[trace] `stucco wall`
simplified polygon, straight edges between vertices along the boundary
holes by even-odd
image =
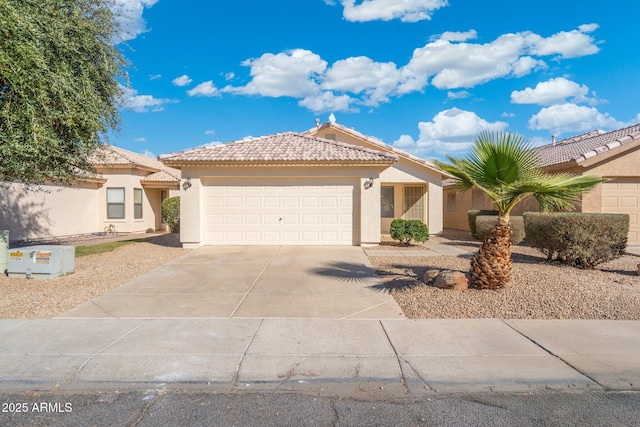
[[[79,184],[73,187],[64,187],[49,185],[42,186],[40,191],[26,191],[23,184],[15,183],[0,191],[0,229],[9,229],[11,241],[53,237],[96,232],[102,230],[99,220],[98,184],[86,183]]]
[[[430,169],[412,160],[400,157],[398,161],[380,174],[381,185],[387,186],[394,185],[395,210],[395,218],[401,218],[403,214],[402,208],[404,203],[402,190],[402,186],[396,184],[426,184],[425,207],[425,216],[423,220],[428,227],[430,234],[440,234],[443,229],[443,210],[442,177],[441,173]],[[335,128],[324,128],[317,131],[315,136],[326,138],[328,134],[334,134],[337,141],[343,142],[376,150],[392,152]],[[381,228],[384,233],[388,233],[390,224],[392,219],[381,219]]]
[[[143,232],[150,228],[155,230],[156,226],[156,217],[154,208],[151,204],[151,200],[159,203],[159,195],[155,196],[156,189],[145,189],[139,181],[149,173],[135,169],[109,169],[99,170],[103,176],[107,181],[99,190],[99,200],[100,206],[99,216],[101,226],[98,228],[102,231],[104,227],[113,224],[118,232]],[[125,189],[125,219],[113,219],[107,218],[107,188],[117,188],[121,187]],[[143,205],[142,210],[143,216],[139,219],[134,218],[134,188],[139,188],[143,190]]]

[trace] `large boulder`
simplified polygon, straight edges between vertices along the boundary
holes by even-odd
[[[444,270],[437,275],[433,281],[433,286],[443,289],[449,289],[457,291],[463,291],[468,289],[469,284],[469,280],[466,274],[462,272],[458,271]]]
[[[428,285],[431,285],[435,279],[441,271],[441,270],[436,269],[432,269],[426,271],[423,276],[423,282]]]

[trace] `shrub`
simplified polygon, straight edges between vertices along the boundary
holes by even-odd
[[[162,203],[162,217],[169,229],[169,231],[175,233],[180,231],[180,197],[171,197],[166,199]]]
[[[391,237],[395,240],[397,240],[406,245],[410,245],[412,240],[419,242],[423,242],[429,239],[428,227],[420,220],[412,220],[396,219],[391,222],[390,231]]]
[[[476,217],[481,215],[485,216],[490,215],[497,216],[499,213],[495,210],[468,210],[468,216],[469,228],[473,237],[478,238],[477,234],[476,225]]]
[[[548,260],[557,260],[568,265],[580,268],[593,268],[598,264],[623,256],[626,247],[629,224],[629,216],[625,214],[575,213],[524,213],[524,219],[526,236],[530,245],[545,254]]]
[[[510,216],[510,223],[512,231],[511,238],[511,242],[514,246],[520,243],[526,238],[524,220],[522,216]],[[488,235],[491,228],[497,221],[496,217],[492,215],[489,216],[485,215],[476,216],[476,234],[478,239],[483,240]]]

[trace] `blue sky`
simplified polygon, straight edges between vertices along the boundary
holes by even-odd
[[[638,0],[598,1],[541,0],[516,2],[509,0],[286,0],[270,1],[114,0],[123,26],[121,49],[132,64],[128,69],[130,84],[124,93],[121,132],[111,136],[111,144],[153,156],[199,146],[286,131],[302,131],[313,127],[315,117],[325,123],[332,112],[337,122],[428,159],[464,155],[474,135],[484,129],[518,131],[537,145],[549,142],[553,134],[559,139],[596,129],[609,130],[640,122],[640,32],[636,29],[640,6]]]

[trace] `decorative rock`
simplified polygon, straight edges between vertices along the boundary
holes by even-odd
[[[469,281],[465,273],[458,271],[454,271],[446,270],[439,273],[435,278],[433,282],[433,285],[439,288],[444,289],[449,289],[457,291],[462,291],[468,289]]]
[[[423,276],[423,282],[426,284],[432,284],[435,278],[440,274],[441,270],[433,269],[426,271]]]

